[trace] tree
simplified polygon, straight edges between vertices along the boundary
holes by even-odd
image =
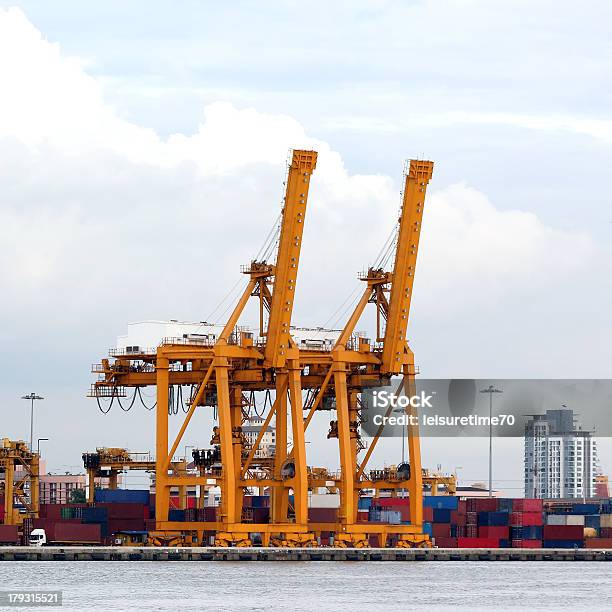
[[[70,492],[69,503],[86,503],[86,495],[84,489],[72,489]]]

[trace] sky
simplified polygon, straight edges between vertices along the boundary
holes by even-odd
[[[408,337],[422,373],[428,377],[607,378],[612,360],[612,216],[607,178],[612,162],[612,47],[609,36],[612,7],[608,2],[584,2],[579,13],[570,2],[490,2],[477,0],[394,2],[203,2],[0,2],[0,276],[2,436],[28,438],[30,413],[20,395],[34,391],[46,397],[36,408],[36,437],[50,437],[43,447],[50,470],[78,470],[81,453],[99,446],[125,446],[137,452],[154,447],[152,416],[143,409],[103,416],[86,393],[93,379],[90,371],[131,321],[150,319],[204,320],[240,278],[239,268],[256,254],[278,215],[288,149],[314,146],[320,154],[311,188],[294,316],[298,325],[342,324],[342,304],[360,286],[355,275],[372,263],[393,227],[399,205],[403,160],[416,156],[436,163],[428,193]],[[488,441],[423,440],[424,464],[454,471],[466,482],[486,479]],[[521,493],[522,441],[496,441],[496,485],[508,492]],[[309,450],[312,465],[337,465],[337,448],[312,438]],[[603,470],[612,470],[609,440],[600,439]],[[187,435],[185,445],[206,445],[197,432]],[[397,447],[379,460],[395,464]]]

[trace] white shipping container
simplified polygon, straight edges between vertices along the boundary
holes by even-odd
[[[612,514],[604,514],[600,515],[600,527],[608,528],[612,528]]]
[[[339,508],[340,504],[340,494],[313,494],[309,496],[309,507],[314,508]]]
[[[561,515],[549,514],[546,519],[546,525],[566,525],[583,526],[585,521],[583,515]]]

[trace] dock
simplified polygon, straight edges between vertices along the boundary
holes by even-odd
[[[354,549],[346,548],[270,548],[255,547],[251,548],[191,547],[182,548],[146,547],[98,547],[94,546],[72,547],[15,547],[0,547],[0,561],[231,561],[439,561],[612,561],[612,549],[520,549],[500,548],[476,549],[438,548],[425,549],[373,548]]]

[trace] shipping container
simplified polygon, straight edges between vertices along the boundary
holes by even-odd
[[[612,514],[601,514],[600,517],[600,527],[603,528],[612,528]]]
[[[458,548],[499,548],[499,540],[494,538],[488,538],[469,537],[465,538],[457,538],[457,544]]]
[[[471,498],[467,499],[467,512],[493,512],[497,510],[498,504],[498,500],[495,498]]]
[[[586,515],[585,518],[585,527],[597,529],[601,528],[600,527],[600,516],[598,515]]]
[[[550,514],[546,516],[546,525],[557,526],[571,525],[572,526],[584,526],[584,516],[578,515],[572,515],[566,514],[562,515],[558,514]]]
[[[107,528],[108,536],[121,531],[145,531],[145,523],[144,519],[109,519]]]
[[[424,522],[423,525],[423,533],[427,535],[431,538],[433,535],[433,526],[431,522]]]
[[[338,512],[336,508],[317,507],[319,508],[308,508],[308,520],[312,522],[319,523],[333,523],[337,521],[337,514]]]
[[[124,503],[149,504],[150,500],[150,492],[146,490],[118,489],[96,489],[94,493],[94,501],[97,503]]]
[[[82,523],[99,523],[106,522],[109,517],[109,513],[107,507],[91,507],[82,509]]]
[[[524,540],[518,539],[520,540],[511,540],[511,548],[526,548],[535,549],[542,548],[542,539],[532,539],[534,540],[526,539],[522,539]]]
[[[500,540],[509,538],[509,527],[505,526],[480,526],[478,529],[478,538],[491,538]]]
[[[454,496],[439,495],[441,496],[423,496],[423,507],[430,507],[436,509],[457,510],[459,498]]]
[[[570,514],[586,515],[591,514],[599,514],[600,508],[599,504],[592,504],[580,503],[578,504],[573,504],[573,505],[570,511]]]
[[[185,520],[185,510],[175,509],[170,509],[168,515],[168,521],[184,522]]]
[[[18,525],[8,525],[0,524],[0,545],[15,545],[19,543]]]
[[[450,523],[451,519],[451,510],[447,509],[433,508],[433,523]]]
[[[457,548],[457,544],[458,540],[454,537],[435,537],[435,545],[440,548]]]
[[[358,509],[361,510],[369,510],[370,506],[372,505],[373,499],[372,497],[359,497],[358,502]]]
[[[436,538],[442,537],[443,538],[451,538],[451,528],[450,524],[446,523],[432,523],[432,529],[433,537]]]
[[[600,527],[599,532],[600,537],[605,538],[612,538],[612,528],[608,527]]]
[[[108,519],[134,518],[132,519],[141,518],[139,519],[146,518],[149,509],[148,505],[137,503],[99,503],[94,507],[106,510]]]
[[[60,521],[55,523],[51,541],[47,533],[47,541],[51,543],[70,543],[99,544],[101,541],[101,529],[99,524],[82,524],[68,523]]]
[[[463,526],[467,524],[467,518],[466,514],[462,513],[458,510],[454,511],[451,511],[451,518],[450,522],[455,525],[461,525]]]
[[[423,521],[428,522],[432,522],[433,520],[433,508],[431,507],[424,506],[423,509]]]
[[[583,527],[579,525],[547,525],[543,527],[543,540],[583,540]]]
[[[590,538],[585,541],[585,548],[612,549],[612,538],[603,538]]]
[[[512,509],[515,512],[542,512],[543,508],[543,500],[541,499],[517,498],[513,500]]]
[[[549,549],[552,548],[562,548],[569,549],[580,548],[584,548],[584,542],[582,538],[581,539],[569,540],[543,540],[543,548]]]
[[[510,538],[513,540],[542,540],[543,534],[543,526],[529,525],[531,526],[526,526],[510,527]]]
[[[308,502],[308,506],[311,508],[339,508],[340,504],[340,494],[313,494],[309,495]]]
[[[478,522],[478,513],[474,511],[468,511],[466,514],[466,525],[469,526],[476,526]]]
[[[543,516],[541,512],[512,512],[510,516],[510,525],[515,527],[528,526],[539,526],[543,525]]]
[[[478,526],[507,526],[509,522],[509,514],[506,512],[490,512],[482,511],[478,513]]]

